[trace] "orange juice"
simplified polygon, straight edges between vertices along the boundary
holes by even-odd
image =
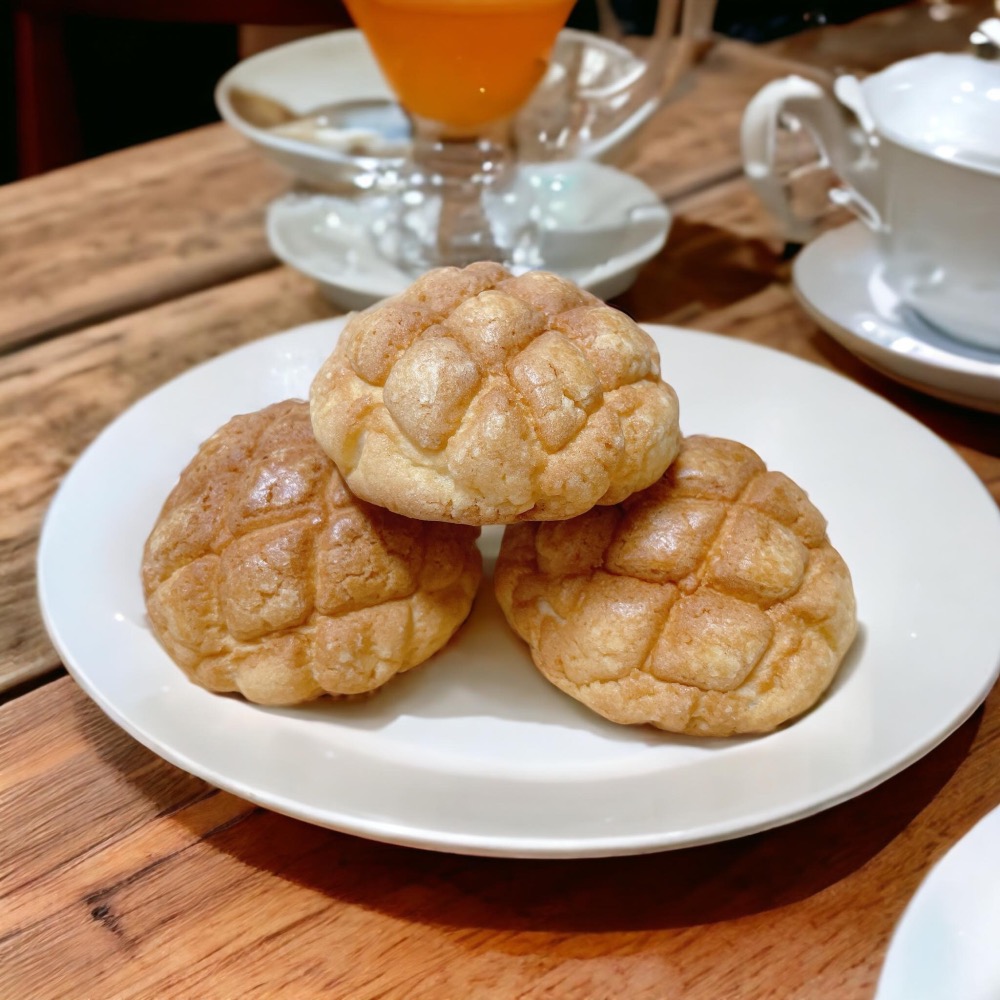
[[[512,115],[527,99],[544,74],[553,42],[572,9],[573,0],[346,0],[352,16],[366,36],[386,78],[404,107],[412,114],[444,124],[455,132],[470,134],[483,125]]]

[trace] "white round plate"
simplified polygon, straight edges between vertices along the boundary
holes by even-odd
[[[988,814],[934,866],[907,907],[893,935],[878,984],[875,1000],[939,1000],[951,997],[967,1000],[996,1000],[1000,995],[1000,818],[1000,807]]]
[[[806,246],[797,257],[793,268],[794,287],[801,302],[813,319],[842,345],[877,370],[909,386],[948,401],[1000,414],[1000,354],[962,343],[931,325],[904,304],[883,279],[874,236],[862,222],[854,222],[822,234]]]
[[[269,709],[207,692],[190,683],[157,645],[147,625],[139,577],[142,546],[164,499],[199,444],[234,414],[306,393],[314,372],[332,349],[343,320],[328,320],[256,342],[194,368],[135,404],[104,431],[65,477],[45,520],[38,559],[40,604],[53,641],[77,682],[115,722],[156,753],[206,781],[269,808],[313,823],[383,841],[481,855],[569,857],[639,853],[727,839],[804,817],[869,789],[929,751],[972,713],[997,678],[1000,644],[1000,515],[990,495],[953,450],[913,419],[846,379],[782,353],[709,334],[651,326],[667,377],[680,395],[684,431],[737,437],[802,485],[828,518],[831,537],[853,571],[861,631],[831,689],[813,711],[777,732],[757,738],[702,740],[610,724],[545,682],[504,622],[486,577],[470,619],[446,650],[363,703],[324,702],[301,708]],[[499,529],[482,536],[488,573],[498,546]]]
[[[529,215],[539,232],[540,267],[561,274],[604,300],[622,293],[633,283],[642,265],[662,250],[670,227],[670,213],[655,193],[642,180],[611,167],[587,161],[520,166],[512,194],[516,211]],[[271,249],[280,260],[318,282],[326,296],[343,309],[360,309],[405,289],[414,280],[380,254],[372,235],[383,222],[384,197],[348,198],[324,194],[292,194],[275,200],[268,208],[266,230]]]

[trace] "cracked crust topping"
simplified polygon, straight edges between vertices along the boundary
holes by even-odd
[[[684,438],[678,457],[658,483],[612,507],[602,507],[565,522],[506,527],[494,578],[497,597],[511,626],[529,645],[535,665],[556,686],[616,723],[653,725],[672,732],[716,736],[768,731],[811,708],[830,684],[857,630],[855,599],[848,567],[826,537],[826,522],[801,489],[782,473],[770,472],[754,451],[737,442],[702,436]]]
[[[196,683],[215,692],[241,692],[248,700],[266,704],[293,704],[328,695],[344,696],[371,693],[396,674],[423,662],[446,643],[468,615],[482,573],[475,528],[410,520],[354,498],[312,434],[307,402],[288,400],[250,414],[236,416],[204,443],[169,495],[144,548],[141,579],[153,632],[170,655]]]
[[[410,517],[476,525],[569,518],[600,504],[613,504],[658,480],[676,453],[679,442],[677,394],[660,377],[658,352],[650,337],[629,318],[557,275],[532,271],[515,278],[498,264],[482,264],[429,271],[400,295],[352,317],[312,385],[310,400],[314,433],[356,496]]]

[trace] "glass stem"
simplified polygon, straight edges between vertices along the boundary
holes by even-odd
[[[510,239],[489,221],[484,198],[501,191],[512,180],[514,169],[513,133],[511,120],[500,121],[483,128],[474,136],[451,135],[441,124],[413,116],[413,160],[427,196],[439,199],[440,210],[436,226],[436,246],[426,248],[440,264],[461,266],[480,260],[506,261],[510,251]]]

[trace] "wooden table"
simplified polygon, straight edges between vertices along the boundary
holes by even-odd
[[[64,672],[42,626],[35,598],[34,559],[42,516],[60,478],[98,431],[137,398],[205,357],[333,311],[308,280],[275,263],[261,230],[262,206],[288,183],[223,126],[213,126],[0,189],[0,690],[0,998],[505,998],[870,998],[892,928],[929,866],[1000,799],[1000,697],[995,691],[960,729],[915,765],[864,795],[809,819],[732,842],[641,857],[563,862],[473,859],[383,845],[307,825],[254,807],[164,763],[106,720]],[[922,4],[755,49],[729,42],[716,45],[680,96],[660,113],[633,168],[658,189],[677,215],[668,245],[617,304],[642,321],[679,323],[777,347],[848,375],[917,417],[950,442],[1000,499],[1000,420],[921,396],[869,370],[825,336],[794,302],[781,240],[740,176],[737,126],[746,99],[764,82],[797,66],[819,74],[844,64],[870,70],[915,51],[958,47],[986,5],[959,7],[955,21],[933,22]]]

